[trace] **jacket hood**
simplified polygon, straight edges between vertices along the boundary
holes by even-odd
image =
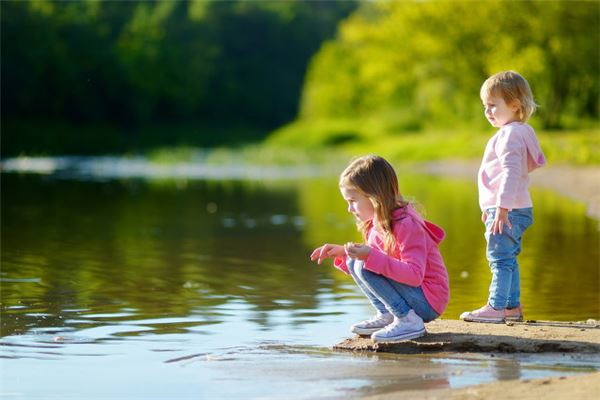
[[[522,137],[527,148],[527,155],[528,173],[546,164],[546,160],[538,140],[532,127],[527,124],[523,123],[518,125],[523,128],[522,131]]]
[[[414,209],[411,205],[406,206],[406,207],[395,210],[393,214],[393,219],[401,219],[407,215],[411,217],[422,225],[426,231],[435,243],[439,244],[445,237],[445,233],[443,229],[437,225],[429,221],[423,219]]]

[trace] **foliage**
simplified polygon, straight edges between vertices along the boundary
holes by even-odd
[[[560,162],[578,165],[600,164],[600,132],[596,130],[587,130],[575,132],[546,132],[539,136],[546,156],[550,161]]]
[[[527,76],[540,107],[531,122],[538,132],[562,129],[582,131],[573,137],[554,133],[547,138],[548,153],[557,159],[579,163],[598,163],[600,43],[597,39],[600,22],[600,6],[598,2],[490,1],[439,1],[365,2],[338,26],[356,7],[356,2],[298,1],[152,1],[106,2],[94,1],[67,2],[49,1],[1,1],[2,91],[2,155],[29,154],[80,154],[119,153],[157,148],[238,146],[264,138],[277,127],[267,146],[312,149],[329,146],[353,153],[379,149],[409,160],[478,156],[485,138],[477,134],[488,130],[478,96],[480,84],[490,74],[503,69],[515,69]]]
[[[308,61],[323,41],[335,32],[337,21],[347,15],[355,6],[355,2],[315,2],[179,1],[116,1],[102,2],[90,0],[73,2],[53,1],[1,1],[2,91],[2,154],[7,155],[23,152],[88,152],[126,151],[137,147],[178,144],[210,145],[261,138],[271,129],[294,118]],[[220,131],[190,129],[174,138],[169,130],[162,131],[158,142],[142,138],[155,125],[167,126],[174,123],[180,125],[222,126]],[[79,128],[92,125],[114,127],[94,137]],[[47,125],[62,126],[49,131],[43,128]],[[38,130],[29,124],[37,122],[43,127]],[[28,136],[28,142],[18,139],[23,134]],[[245,133],[239,135],[241,126],[245,126]],[[88,140],[95,145],[86,146]]]
[[[335,154],[358,155],[368,153],[375,153],[404,162],[415,162],[448,159],[479,159],[488,140],[494,132],[494,128],[462,128],[453,130],[432,128],[424,132],[403,132],[393,128],[384,119],[368,118],[360,119],[339,118],[331,120],[318,120],[302,119],[276,130],[265,142],[266,147],[279,148],[293,148],[311,153],[320,152]],[[537,130],[538,138],[549,162],[582,165],[600,164],[600,130],[596,129],[553,131]]]
[[[311,64],[303,93],[300,116],[308,120],[376,116],[395,121],[399,131],[470,125],[482,126],[485,122],[481,116],[481,104],[478,96],[480,85],[486,77],[501,70],[511,69],[519,71],[529,80],[540,108],[533,123],[547,129],[566,127],[580,127],[590,120],[597,127],[599,112],[600,43],[597,36],[600,23],[600,6],[598,2],[564,1],[551,2],[541,1],[489,1],[483,2],[461,1],[427,1],[423,2],[364,2],[361,8],[341,24],[338,37],[324,45]]]

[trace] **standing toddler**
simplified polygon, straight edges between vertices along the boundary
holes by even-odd
[[[532,93],[528,83],[521,75],[513,71],[505,71],[493,75],[484,82],[480,92],[485,111],[485,115],[491,125],[499,129],[487,144],[478,174],[479,201],[486,230],[485,235],[487,243],[486,254],[492,274],[488,300],[486,305],[474,311],[461,313],[460,319],[472,322],[499,322],[522,319],[522,306],[520,300],[520,275],[517,257],[520,252],[523,233],[532,223],[532,201],[528,191],[529,173],[545,164],[545,158],[533,129],[526,123],[536,108]]]

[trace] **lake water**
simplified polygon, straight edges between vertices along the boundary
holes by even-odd
[[[331,267],[330,261],[319,267],[307,258],[313,248],[325,242],[343,242],[360,239],[338,191],[336,176],[320,168],[287,169],[215,168],[207,170],[172,168],[165,173],[148,173],[148,168],[116,168],[117,162],[104,160],[103,168],[86,160],[73,161],[68,169],[39,167],[36,173],[2,173],[1,324],[0,339],[1,397],[22,399],[138,399],[193,399],[236,398],[291,399],[350,398],[396,390],[462,386],[501,379],[522,379],[573,373],[599,368],[598,359],[564,360],[561,356],[457,355],[416,356],[356,355],[331,351],[331,346],[349,336],[349,325],[369,316],[372,310],[350,279]],[[526,319],[577,320],[600,319],[599,223],[585,215],[585,206],[551,192],[533,189],[535,223],[525,236],[521,263],[522,295]],[[451,279],[451,301],[443,318],[456,320],[461,312],[484,304],[490,277],[484,254],[485,244],[474,182],[413,174],[403,168],[399,172],[402,193],[418,201],[428,217],[446,230],[447,238],[441,247]]]

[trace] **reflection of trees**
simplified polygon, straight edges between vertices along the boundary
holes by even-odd
[[[489,274],[486,265],[483,232],[477,205],[476,185],[470,182],[437,178],[411,174],[399,170],[400,188],[402,193],[424,211],[426,218],[442,226],[446,233],[446,238],[442,244],[441,249],[447,266],[451,284],[451,302],[447,311],[447,318],[457,318],[458,310],[464,307],[464,303],[472,300],[483,301],[486,297]],[[347,213],[345,204],[339,193],[336,179],[332,177],[329,181],[311,185],[301,193],[300,205],[303,215],[307,216],[307,228],[305,232],[306,246],[311,247],[327,241],[343,243],[348,240],[360,239],[351,216]],[[460,277],[462,271],[468,271],[470,278],[466,280]]]
[[[3,176],[2,232],[3,244],[2,254],[3,278],[41,278],[41,283],[2,282],[2,336],[27,329],[33,318],[35,327],[64,325],[64,318],[75,318],[78,313],[113,313],[132,308],[138,318],[180,316],[198,313],[208,320],[218,318],[221,306],[236,298],[261,311],[284,308],[313,309],[320,277],[307,264],[308,249],[302,247],[301,234],[288,217],[297,215],[294,191],[287,187],[268,189],[259,184],[201,182],[189,184],[185,190],[178,190],[175,185],[154,186],[136,181],[97,183],[66,181],[45,182],[44,178]],[[19,311],[8,307],[24,304],[22,312],[52,314],[43,318],[19,316]],[[210,207],[208,203],[216,203],[216,212]],[[70,313],[63,310],[81,310]]]
[[[257,313],[252,319],[267,326],[269,311],[276,309],[303,310],[316,308],[318,290],[324,286],[335,292],[352,281],[329,266],[318,267],[308,261],[309,250],[325,241],[341,242],[360,238],[338,192],[336,178],[287,185],[195,182],[180,191],[175,184],[149,184],[136,181],[97,183],[47,180],[42,177],[4,175],[3,180],[1,227],[2,240],[1,335],[24,332],[32,328],[64,326],[65,322],[93,313],[114,314],[130,308],[134,316],[122,317],[126,319],[198,315],[205,322],[219,322],[222,316],[233,313],[232,302],[241,302]],[[522,296],[527,318],[551,319],[598,318],[599,258],[597,222],[585,217],[585,208],[553,194],[534,190],[535,222],[524,238],[524,250],[521,256]],[[424,206],[428,218],[442,226],[448,234],[442,248],[451,280],[451,300],[445,318],[457,318],[459,313],[485,301],[490,278],[484,253],[483,229],[477,208],[475,184],[471,182],[401,174],[401,189]],[[304,224],[295,226],[293,217],[304,217]],[[333,278],[325,283],[324,276]]]
[[[550,192],[539,192],[533,189],[535,225],[524,235],[524,249],[519,258],[521,269],[522,300],[526,309],[526,318],[566,319],[573,318],[573,309],[581,313],[581,319],[600,316],[599,304],[600,278],[597,222],[585,216],[585,208]],[[481,222],[477,198],[476,181],[430,177],[399,171],[400,187],[404,195],[415,200],[424,207],[427,218],[443,227],[446,232],[446,238],[440,247],[449,273],[451,288],[451,300],[444,317],[455,320],[462,311],[481,306],[486,301],[491,277],[485,256],[484,226]],[[299,207],[307,219],[304,241],[309,248],[328,241],[341,243],[357,238],[352,219],[347,213],[338,189],[336,178],[312,184],[300,191]],[[463,271],[467,273],[467,277],[460,277]]]
[[[526,303],[533,318],[561,320],[600,318],[600,233],[598,229],[598,221],[587,217],[585,205],[572,202],[552,193],[534,190],[532,194],[534,203],[534,224],[525,237],[525,249],[521,273],[522,285],[528,287]]]

